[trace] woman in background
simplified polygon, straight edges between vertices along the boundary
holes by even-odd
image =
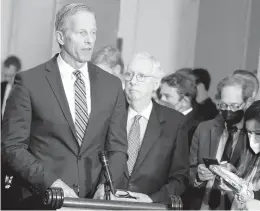
[[[233,200],[231,210],[239,209],[243,209],[246,203],[252,199],[256,199],[260,200],[260,100],[253,103],[246,111],[245,116],[245,126],[248,136],[248,140],[247,147],[244,151],[242,155],[241,163],[238,168],[236,172],[237,176],[243,179],[247,185],[246,189],[247,191],[238,192],[232,191],[230,193],[231,189],[225,188],[221,185],[223,190],[229,191],[229,198]]]

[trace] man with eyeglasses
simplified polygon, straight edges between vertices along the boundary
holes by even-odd
[[[126,173],[121,186],[128,190],[132,196],[136,197],[136,199],[126,199],[138,202],[145,202],[170,203],[169,195],[181,195],[184,191],[188,183],[188,150],[187,131],[184,123],[184,117],[181,113],[160,105],[152,100],[153,93],[159,86],[162,75],[162,70],[158,61],[152,56],[146,53],[138,53],[132,59],[124,75],[125,82],[125,91],[128,104],[127,132],[128,138],[128,159]]]
[[[192,209],[230,209],[230,204],[225,203],[225,198],[226,196],[224,191],[221,193],[219,185],[220,181],[205,165],[202,158],[212,158],[217,160],[220,164],[226,166],[230,171],[234,172],[240,161],[240,155],[245,148],[246,140],[246,134],[243,129],[244,123],[243,119],[245,110],[249,107],[252,102],[251,98],[252,96],[253,84],[248,82],[242,78],[234,75],[225,78],[218,83],[216,98],[219,111],[219,115],[215,119],[203,122],[200,124],[194,134],[190,151],[191,179],[192,183],[196,189],[197,193],[195,194],[196,198],[192,200],[193,202]]]

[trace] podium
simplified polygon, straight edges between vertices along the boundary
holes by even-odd
[[[57,209],[64,208],[72,210],[76,209],[95,210],[181,210],[183,207],[182,202],[179,196],[170,196],[172,203],[168,205],[157,203],[150,203],[132,202],[114,201],[106,200],[102,200],[75,198],[68,198],[64,197],[63,189],[59,188],[51,188],[46,191],[44,198],[44,203],[48,208],[53,210]]]

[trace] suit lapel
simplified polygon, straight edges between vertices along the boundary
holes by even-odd
[[[236,165],[240,159],[239,158],[241,157],[241,153],[245,147],[247,139],[247,137],[244,131],[242,130],[241,130],[239,135],[238,140],[233,153],[230,160],[230,163],[234,165],[235,167]]]
[[[156,142],[161,133],[161,125],[165,120],[163,116],[160,112],[160,109],[158,105],[154,102],[153,103],[153,108],[151,112],[149,120],[147,126],[146,130],[138,157],[133,170],[132,175],[134,175],[135,171],[137,171],[140,167],[142,163],[148,154],[152,147]]]
[[[91,111],[88,122],[87,128],[84,136],[82,145],[80,149],[80,155],[89,147],[92,142],[91,140],[93,140],[95,134],[96,128],[96,119],[95,117],[98,111],[99,102],[100,100],[98,97],[98,90],[100,90],[98,83],[98,71],[95,70],[95,66],[90,63],[88,63],[88,68],[90,85],[91,99]]]
[[[76,140],[77,140],[75,125],[74,124],[67,100],[63,86],[61,76],[58,68],[57,59],[58,54],[57,53],[46,65],[46,78],[56,98],[65,117],[67,121]]]
[[[217,116],[216,122],[212,129],[211,128],[211,133],[210,146],[209,144],[210,150],[209,148],[210,155],[209,155],[210,157],[214,157],[215,159],[217,152],[220,140],[222,134],[224,129],[224,125],[223,124]]]

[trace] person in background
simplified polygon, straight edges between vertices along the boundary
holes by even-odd
[[[250,200],[255,199],[260,200],[260,100],[256,101],[246,110],[244,120],[245,118],[245,125],[246,131],[248,135],[248,142],[242,154],[241,158],[241,162],[236,173],[236,174],[246,182],[248,192],[233,192],[228,186],[224,184],[221,186],[222,190],[227,192],[230,199],[232,203],[232,210],[237,210],[243,208],[246,202]]]
[[[220,112],[213,120],[205,121],[200,124],[194,134],[190,150],[190,173],[191,183],[194,187],[193,199],[191,201],[191,209],[230,209],[230,204],[223,204],[221,200],[221,192],[218,185],[218,180],[216,180],[212,172],[204,165],[203,158],[211,158],[216,159],[220,162],[226,162],[230,170],[237,168],[241,160],[241,154],[246,146],[247,136],[243,129],[244,123],[244,113],[251,104],[252,91],[254,88],[253,84],[248,82],[240,77],[236,76],[230,76],[221,80],[218,84],[216,98]]]
[[[14,80],[15,74],[21,70],[21,62],[19,58],[15,56],[10,56],[4,61],[3,66],[3,70],[2,68],[4,80],[5,81],[1,82],[1,116],[3,116],[5,109],[6,105],[6,101],[10,93]]]
[[[161,82],[160,91],[161,96],[160,101],[164,105],[168,107],[178,111],[185,115],[185,119],[188,130],[188,135],[189,145],[190,145],[194,133],[198,125],[201,121],[198,115],[197,110],[194,106],[196,95],[196,87],[195,80],[193,80],[185,74],[181,74],[178,70],[177,72],[163,78]]]
[[[124,80],[122,76],[124,69],[124,64],[122,59],[121,54],[118,49],[112,46],[105,46],[95,53],[94,54],[92,58],[92,62],[99,67],[107,72],[116,76],[122,81],[123,89],[124,87]]]
[[[215,104],[209,96],[209,94],[208,92],[210,87],[211,79],[210,75],[208,71],[208,70],[201,68],[197,68],[192,70],[192,73],[196,78],[197,96],[196,94],[197,110],[198,114],[202,117],[203,121],[207,121],[208,120],[213,119],[217,116],[218,112],[218,111]]]
[[[48,188],[63,188],[64,197],[81,198],[93,198],[99,184],[102,189],[102,166],[98,158],[99,152],[104,150],[108,152],[111,173],[115,183],[115,189],[123,176],[123,172],[127,162],[126,103],[120,80],[89,62],[95,45],[97,28],[95,12],[84,3],[64,5],[56,14],[55,31],[56,38],[62,50],[48,61],[27,71],[16,74],[15,80],[12,91],[7,101],[6,109],[3,120],[1,149],[2,161],[8,165],[15,173],[22,189],[22,209],[38,209],[42,203],[42,196]]]
[[[171,203],[169,195],[181,195],[184,191],[188,183],[188,147],[187,134],[183,115],[176,111],[158,104],[152,99],[153,92],[159,87],[161,78],[163,73],[159,62],[152,56],[147,53],[138,53],[133,56],[124,75],[126,82],[125,92],[128,104],[127,130],[128,138],[128,152],[129,158],[126,166],[127,170],[121,186],[128,190],[132,196],[137,198],[130,201],[140,202]],[[131,199],[122,199],[128,201]]]
[[[249,71],[245,70],[235,70],[233,73],[233,75],[237,75],[237,76],[241,77],[250,82],[253,82],[254,86],[254,89],[252,93],[252,101],[254,101],[258,94],[259,90],[259,81],[256,75],[253,73]]]

